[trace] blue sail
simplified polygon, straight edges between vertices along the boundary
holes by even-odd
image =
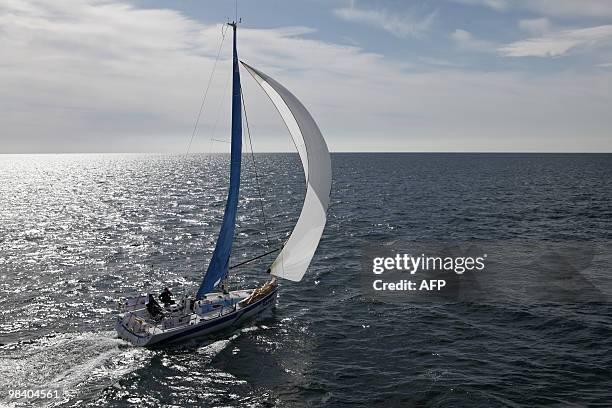
[[[233,75],[232,98],[231,156],[230,175],[230,184],[227,201],[218,240],[209,265],[195,298],[200,299],[207,293],[211,292],[226,277],[229,267],[229,261],[235,229],[236,217],[239,195],[241,164],[242,136],[241,97],[241,86],[236,44],[236,23],[233,23]]]

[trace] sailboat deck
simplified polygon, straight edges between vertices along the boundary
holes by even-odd
[[[164,316],[160,319],[155,319],[151,316],[144,303],[137,300],[146,296],[126,300],[123,304],[132,306],[124,310],[123,322],[126,328],[135,333],[150,335],[158,334],[187,326],[196,325],[202,322],[217,319],[241,309],[240,302],[251,295],[252,290],[238,290],[224,294],[220,292],[207,294],[201,300],[183,299],[177,304],[173,304],[163,309]],[[191,308],[187,306],[192,302]]]

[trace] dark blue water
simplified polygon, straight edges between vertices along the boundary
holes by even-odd
[[[227,156],[120,155],[40,155],[0,156],[0,384],[0,404],[8,405],[7,389],[40,386],[65,389],[64,399],[52,403],[59,406],[229,406],[242,407],[365,406],[608,406],[612,401],[612,308],[609,302],[391,302],[362,294],[359,277],[365,247],[402,241],[578,242],[607,247],[612,235],[612,155],[428,154],[333,154],[334,181],[328,225],[308,274],[301,283],[283,282],[276,309],[254,321],[220,335],[162,349],[142,350],[117,339],[112,329],[116,298],[170,285],[176,292],[195,290],[215,243],[227,187]],[[304,182],[297,155],[256,155],[268,226],[266,235],[251,163],[247,159],[233,263],[261,253],[283,241],[297,218],[302,203]],[[239,270],[231,279],[236,287],[249,287],[264,280],[268,259]],[[609,280],[610,264],[594,262],[589,276]]]

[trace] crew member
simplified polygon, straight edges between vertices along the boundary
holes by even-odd
[[[172,297],[173,295],[171,291],[170,291],[168,287],[166,287],[159,296],[159,298],[165,306],[168,306],[175,303],[175,302]]]
[[[149,294],[148,299],[146,303],[146,308],[149,313],[154,320],[155,320],[162,316],[163,314],[161,308],[158,304],[154,298],[153,294]]]

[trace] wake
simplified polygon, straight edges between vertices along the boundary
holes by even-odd
[[[8,389],[61,389],[63,393],[62,400],[34,401],[39,405],[48,405],[52,406],[64,403],[77,397],[91,397],[117,381],[124,376],[146,365],[150,360],[152,354],[149,350],[132,347],[122,340],[115,338],[115,331],[103,332],[70,333],[44,337],[35,340],[8,344],[0,349],[0,389],[5,390],[0,397],[0,406],[15,406],[16,401],[23,404],[24,400],[8,400]]]

